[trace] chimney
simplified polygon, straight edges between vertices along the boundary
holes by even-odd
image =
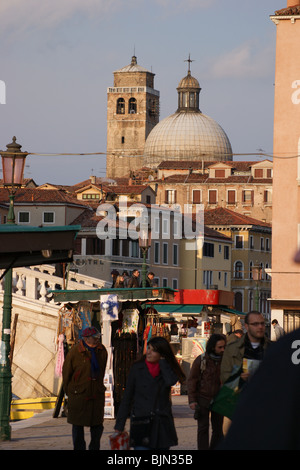
[[[91,177],[89,178],[92,184],[95,184],[96,182],[96,176],[92,175],[93,176],[89,176]]]

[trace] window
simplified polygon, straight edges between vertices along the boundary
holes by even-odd
[[[228,274],[226,271],[224,274],[224,287],[227,287],[228,281]]]
[[[169,218],[163,218],[162,221],[162,231],[163,235],[169,235],[169,225],[170,221]],[[168,237],[164,237],[162,238],[166,238]]]
[[[82,194],[82,199],[100,199],[100,194],[98,193],[85,193],[87,194]]]
[[[173,244],[173,265],[178,265],[178,246],[177,244]]]
[[[225,245],[224,248],[224,259],[229,260],[229,246]]]
[[[210,257],[214,257],[214,244],[212,243],[204,242],[203,249],[203,256]]]
[[[48,224],[53,224],[54,222],[54,212],[44,212],[43,215],[43,223]]]
[[[252,251],[254,248],[254,240],[253,235],[250,235],[249,246],[249,247]]]
[[[105,241],[106,240],[92,237],[86,239],[86,249],[85,254],[88,255],[104,255],[105,253]]]
[[[29,223],[30,221],[30,213],[28,212],[19,212],[18,215],[18,222],[21,223]]]
[[[212,271],[208,271],[204,270],[203,273],[203,283],[208,290],[213,283],[213,273]]]
[[[133,240],[135,241],[131,241],[131,256],[135,258],[138,258],[139,256],[139,245],[137,240]]]
[[[121,143],[124,144],[125,142],[125,138],[123,135],[121,138]]]
[[[235,237],[235,248],[240,249],[244,248],[243,247],[243,236],[237,235]]]
[[[234,275],[235,279],[242,279],[243,277],[243,263],[240,261],[236,261],[235,266]]]
[[[130,98],[129,101],[129,113],[131,114],[135,114],[137,111],[137,103],[135,98]]]
[[[113,239],[112,242],[112,255],[115,256],[119,256],[120,254],[120,240],[118,239]]]
[[[217,190],[209,190],[208,195],[208,200],[209,204],[216,204],[217,202]]]
[[[201,202],[201,190],[193,190],[192,193],[192,203],[195,204],[200,204]]]
[[[272,178],[272,169],[270,168],[271,169],[267,169],[267,178]]]
[[[262,236],[260,239],[260,250],[263,251],[264,251],[265,248],[264,243],[264,239]]]
[[[227,195],[227,203],[230,204],[235,204],[236,202],[236,191],[234,190],[228,190]]]
[[[123,98],[119,98],[117,101],[117,111],[116,109],[117,114],[125,114],[125,100]]]
[[[245,204],[253,205],[254,201],[254,194],[253,190],[243,190],[242,195],[242,202]]]
[[[166,190],[165,193],[165,203],[168,204],[175,204],[176,202],[176,190]]]
[[[266,267],[265,272],[266,275],[265,278],[268,282],[269,281],[271,280],[271,276],[269,275],[267,271],[269,269],[269,265],[270,264],[266,263]]]
[[[253,277],[253,261],[250,261],[249,266],[249,279],[251,279],[252,281]]]
[[[272,191],[270,190],[265,190],[264,193],[264,202],[265,204],[268,203],[270,204],[272,201]]]
[[[224,178],[225,176],[225,170],[223,169],[219,169],[217,170],[216,168],[215,173],[215,177],[218,178]]]
[[[178,279],[174,279],[176,278],[172,279],[172,288],[174,289],[178,289]]]
[[[160,246],[159,242],[155,242],[154,247],[154,263],[159,264],[160,260]]]
[[[129,255],[129,241],[128,239],[126,240],[122,240],[122,256],[124,256],[128,257]]]
[[[157,234],[159,234],[160,230],[159,231],[160,227],[160,219],[156,217],[154,220],[154,232]]]
[[[266,238],[266,251],[268,251],[269,253],[270,249],[270,239],[268,238]]]
[[[255,169],[254,172],[254,177],[257,178],[263,178],[263,169]]]
[[[168,278],[162,278],[162,287],[168,287]]]
[[[168,264],[168,243],[163,243],[163,264]]]
[[[234,298],[234,305],[237,310],[242,311],[243,311],[243,294],[240,292],[236,292]]]

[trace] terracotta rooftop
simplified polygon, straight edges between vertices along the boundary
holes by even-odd
[[[272,178],[254,178],[250,175],[232,175],[228,177],[220,178],[209,178],[208,174],[191,173],[190,175],[184,174],[171,175],[159,180],[160,183],[175,183],[201,183],[214,184],[218,183],[222,184],[227,183],[238,183],[268,184],[272,184]]]
[[[288,7],[275,11],[275,16],[289,16],[300,15],[300,7],[299,5],[295,5],[295,6]]]
[[[207,225],[253,225],[258,226],[267,227],[271,228],[271,224],[250,217],[228,209],[219,207],[219,208],[208,210],[205,211],[204,216],[204,223]]]
[[[28,188],[21,188],[16,192],[15,199],[15,203],[48,203],[71,204],[82,205],[77,199],[69,194],[62,190],[51,189],[45,190],[46,189]],[[9,203],[8,190],[0,188],[0,202]]]
[[[177,170],[186,169],[197,169],[208,168],[219,163],[230,166],[238,171],[250,171],[251,167],[256,164],[261,163],[261,161],[220,161],[222,162],[214,161],[174,161],[163,161],[158,165],[158,169],[179,169]]]

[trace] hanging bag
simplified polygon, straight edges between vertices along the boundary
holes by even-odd
[[[129,437],[128,432],[124,431],[120,433],[116,432],[109,436],[109,438],[111,450],[129,450]]]

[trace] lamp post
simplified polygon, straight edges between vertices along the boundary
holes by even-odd
[[[255,304],[255,310],[258,311],[259,311],[259,281],[261,280],[262,276],[262,267],[259,265],[255,265],[252,269],[252,273],[253,279],[256,283],[256,287]]]
[[[142,251],[143,255],[142,274],[142,287],[145,288],[146,286],[147,266],[146,259],[148,251],[151,245],[151,231],[147,224],[147,226],[142,225],[140,230],[139,233],[139,246]]]
[[[2,323],[2,333],[0,347],[0,440],[10,440],[11,436],[10,419],[10,410],[12,394],[11,387],[11,374],[10,351],[11,327],[12,295],[12,270],[11,268],[5,273]],[[26,156],[29,154],[26,152],[21,152],[21,145],[16,143],[16,137],[13,136],[12,143],[7,145],[7,151],[0,151],[2,159],[3,177],[4,186],[8,189],[10,202],[7,220],[8,224],[15,224],[14,203],[14,199],[16,191],[22,184]]]

